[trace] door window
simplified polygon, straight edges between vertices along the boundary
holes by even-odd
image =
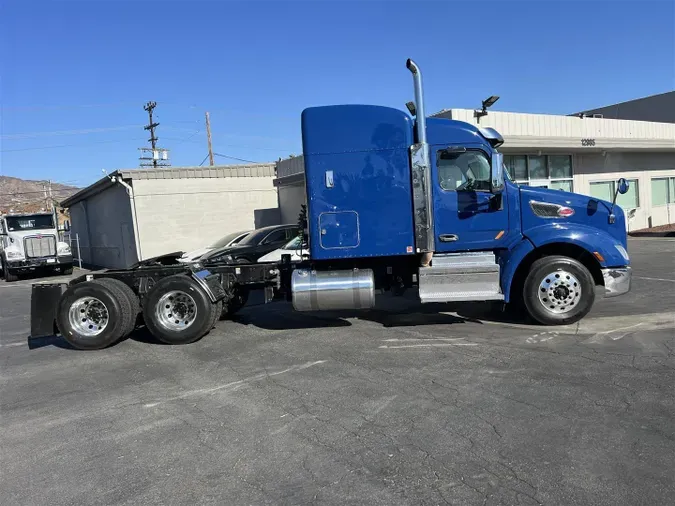
[[[286,233],[286,229],[281,229],[283,230],[278,230],[271,233],[264,239],[263,244],[270,244],[278,242],[285,242],[287,239]]]
[[[490,191],[490,162],[484,152],[475,150],[460,152],[442,150],[438,152],[437,163],[439,182],[442,189],[448,191]]]

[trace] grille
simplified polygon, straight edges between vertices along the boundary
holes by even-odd
[[[56,255],[56,241],[55,236],[49,234],[48,236],[28,237],[24,239],[24,246],[26,257],[30,258],[47,257]]]
[[[532,210],[535,215],[544,218],[559,218],[558,210],[563,206],[556,204],[541,202],[534,201],[530,201],[529,203]]]

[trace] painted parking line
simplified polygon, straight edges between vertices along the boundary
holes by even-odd
[[[637,276],[633,276],[634,279],[640,279],[644,280],[657,281],[670,282],[675,283],[675,280],[671,279],[660,278],[656,278]]]
[[[661,313],[652,313],[629,315],[598,317],[587,317],[575,324],[555,326],[553,331],[560,334],[606,334],[625,330],[630,327],[640,325],[637,329],[641,331],[662,329],[675,328],[675,312],[665,312]],[[552,332],[552,326],[533,325],[477,319],[480,323],[535,331]],[[460,317],[457,313],[448,312],[443,314]]]

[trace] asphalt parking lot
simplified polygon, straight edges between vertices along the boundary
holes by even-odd
[[[672,504],[675,489],[675,239],[633,239],[628,242],[635,272],[632,292],[621,298],[599,300],[591,314],[576,326],[544,328],[508,321],[483,306],[414,306],[404,299],[381,301],[379,309],[360,315],[298,315],[283,303],[245,308],[234,321],[225,321],[202,340],[186,347],[157,345],[141,328],[129,339],[101,352],[74,351],[58,338],[28,341],[30,280],[0,286],[0,504],[364,504],[375,505],[412,504]]]

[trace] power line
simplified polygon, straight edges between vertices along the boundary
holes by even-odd
[[[213,155],[221,157],[236,160],[249,163],[260,163],[262,162],[258,162],[249,160],[221,154],[217,153],[214,152]]]
[[[0,150],[0,153],[9,152],[14,152],[31,151],[53,149],[73,147],[84,147],[92,145],[125,142],[131,142],[137,139],[124,139],[122,140],[116,140],[96,141],[84,144],[69,144],[48,146],[44,146],[28,148],[8,149],[4,150]]]
[[[210,153],[206,155],[199,165],[201,167],[204,163],[210,156]]]
[[[26,195],[27,194],[44,194],[45,190],[43,189],[44,190],[34,191],[14,192],[8,193],[4,193],[0,194],[0,196]],[[51,191],[52,193],[57,192],[75,192],[79,190],[79,188],[71,188],[67,189],[52,189]]]
[[[125,130],[138,128],[141,125],[127,125],[125,126],[96,128],[72,130],[51,131],[43,132],[36,132],[13,134],[0,135],[0,138],[7,140],[18,140],[46,136],[71,135],[77,135]]]

